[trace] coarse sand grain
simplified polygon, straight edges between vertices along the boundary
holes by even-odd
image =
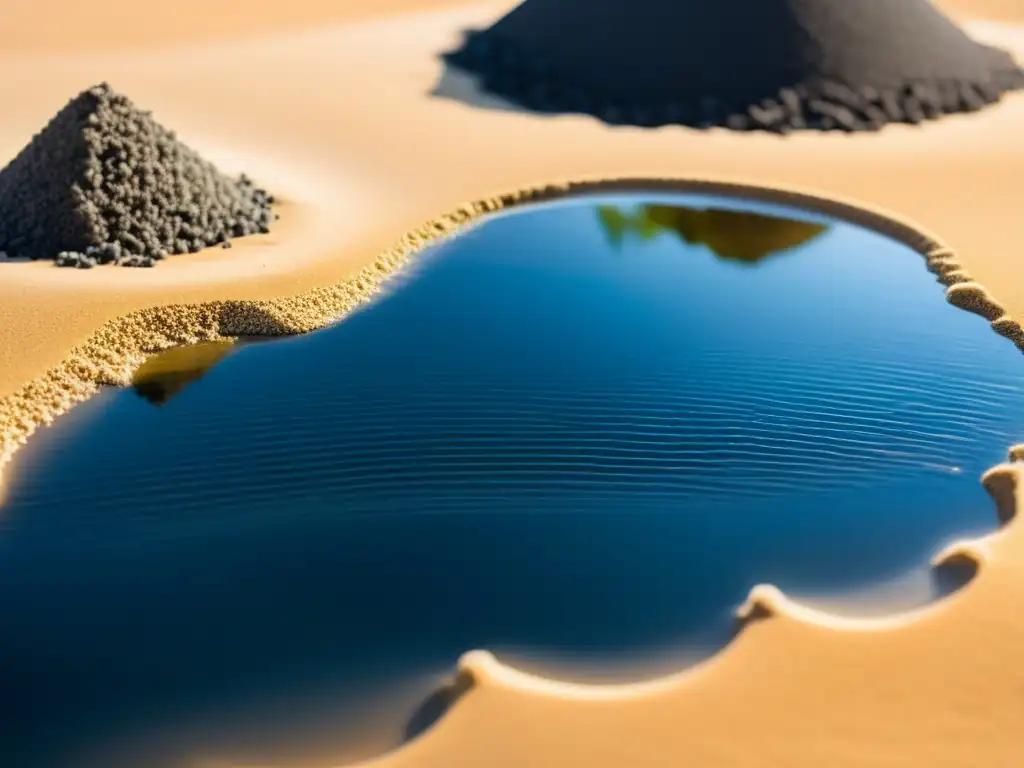
[[[54,260],[58,266],[90,268],[99,264],[151,266],[169,255],[199,251],[215,244],[230,245],[230,239],[270,231],[273,198],[246,177],[228,178],[134,104],[105,83],[81,92],[62,109],[0,173],[0,250],[11,256]]]
[[[978,111],[1024,85],[1024,75],[1010,53],[975,41],[928,0],[715,0],[525,0],[487,29],[468,32],[461,47],[444,55],[448,63],[479,76],[485,90],[539,112],[574,112],[594,115],[607,123],[646,126],[680,124],[694,127],[785,132],[801,129],[875,131],[891,123],[916,124],[953,113]]]

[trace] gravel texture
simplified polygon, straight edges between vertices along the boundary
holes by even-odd
[[[526,0],[488,29],[467,32],[461,47],[444,55],[446,63],[479,76],[482,89],[537,111],[586,113],[612,124],[651,126],[678,124],[694,127],[785,132],[801,129],[871,131],[892,123],[916,124],[952,113],[977,111],[1000,100],[1004,93],[1024,87],[1024,73],[1008,52],[976,42],[926,0],[582,0]]]
[[[150,268],[169,255],[192,252],[250,234],[268,232],[274,218],[272,197],[243,175],[237,179],[228,178],[134,104],[104,83],[86,90],[70,101],[1,172],[0,177],[0,249],[9,255],[52,260],[59,266],[90,268],[107,263]]]

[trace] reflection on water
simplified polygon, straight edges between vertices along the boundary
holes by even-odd
[[[604,205],[597,206],[598,218],[611,244],[621,249],[625,236],[632,235],[646,241],[667,233],[676,235],[689,245],[704,245],[722,259],[755,264],[772,255],[792,250],[807,244],[827,231],[829,224],[796,219],[776,213],[768,215],[754,211],[712,207],[704,208],[678,204],[641,204],[632,207]]]
[[[130,391],[110,391],[35,438],[21,455],[0,524],[0,673],[5,701],[17,703],[0,721],[1,764],[27,768],[181,768],[215,757],[228,764],[328,765],[363,757],[419,733],[449,705],[459,686],[428,696],[464,650],[484,647],[540,670],[566,669],[569,677],[666,671],[722,645],[733,632],[732,611],[755,582],[772,582],[819,605],[881,603],[888,611],[928,601],[945,585],[927,572],[928,558],[952,539],[992,529],[995,513],[977,478],[1024,435],[1020,354],[978,317],[950,307],[919,256],[873,232],[784,209],[708,197],[602,195],[528,207],[488,219],[430,250],[386,296],[338,325],[308,336],[243,347],[213,365],[223,348],[192,350],[201,363],[154,360],[142,379],[162,380],[158,409]]]
[[[136,393],[154,405],[163,405],[187,386],[201,378],[212,368],[237,348],[232,341],[215,341],[170,349],[150,357],[138,368],[132,379],[132,387]]]

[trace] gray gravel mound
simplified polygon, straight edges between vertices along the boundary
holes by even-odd
[[[972,112],[999,101],[1006,92],[1024,87],[1024,73],[1008,52],[976,42],[928,0],[525,0],[489,28],[468,32],[461,46],[443,56],[448,63],[478,76],[484,90],[543,113],[587,113],[611,124],[650,126],[680,124],[693,127],[784,132],[802,129],[872,131],[891,123],[917,123],[959,112]]]
[[[35,259],[54,259],[57,265],[84,268],[105,264],[150,267],[169,255],[192,252],[254,233],[266,233],[276,217],[271,208],[274,198],[243,175],[235,180],[224,175],[128,99],[104,83],[80,93],[65,106],[0,173],[0,252]]]

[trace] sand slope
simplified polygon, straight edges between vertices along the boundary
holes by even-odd
[[[171,10],[185,18],[192,5],[212,10],[201,40],[185,43],[194,26],[131,27],[132,4],[118,0],[95,3],[85,18],[77,3],[0,3],[0,94],[10,107],[0,128],[0,155],[10,158],[70,95],[105,78],[227,171],[243,169],[289,201],[279,230],[233,249],[178,257],[154,270],[95,269],[85,273],[42,264],[0,264],[0,398],[56,364],[104,322],[130,310],[169,302],[285,296],[345,278],[372,261],[404,232],[463,201],[551,180],[601,176],[710,176],[805,188],[891,210],[942,236],[959,254],[966,268],[1015,316],[1024,317],[1024,274],[1019,252],[1020,179],[1024,177],[1024,98],[978,115],[952,118],[920,129],[893,127],[879,135],[778,137],[604,127],[585,117],[538,118],[509,110],[472,108],[456,98],[430,97],[442,74],[434,54],[455,42],[459,28],[484,25],[508,8],[509,2],[398,17],[388,11],[439,5],[432,0],[331,4],[306,0],[285,4],[247,3],[245,22],[228,0],[184,0]],[[611,766],[719,765],[728,766],[1018,766],[1024,764],[1024,671],[1013,661],[1024,637],[1024,542],[1013,524],[973,553],[983,565],[970,587],[912,621],[837,627],[768,597],[777,615],[751,625],[734,645],[697,671],[648,691],[585,690],[547,685],[500,670],[481,656],[468,657],[479,683],[435,728],[403,750],[376,762],[381,768],[574,765]],[[949,0],[942,5],[967,16],[994,14],[1024,22],[1024,8],[1009,0]],[[1024,28],[978,24],[970,32],[1024,53]],[[467,81],[449,76],[441,85],[448,96],[473,97]],[[62,49],[61,42],[91,32],[89,51]],[[338,24],[302,32],[304,23],[327,19]],[[112,26],[102,11],[126,14]],[[149,52],[134,44],[166,43]],[[356,21],[365,10],[382,17]]]

